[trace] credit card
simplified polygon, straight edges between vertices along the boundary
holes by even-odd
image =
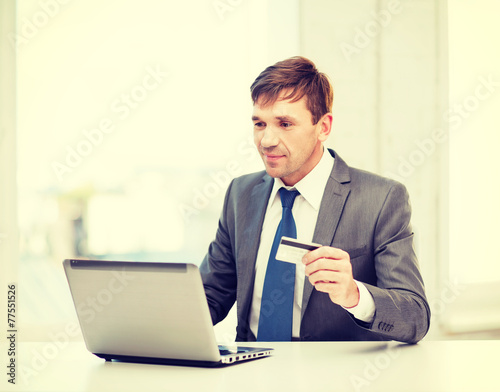
[[[276,259],[282,261],[297,264],[302,264],[302,258],[305,254],[322,246],[318,244],[312,243],[308,243],[300,241],[299,240],[287,237],[282,237],[276,255]]]

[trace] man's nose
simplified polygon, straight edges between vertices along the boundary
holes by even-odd
[[[275,128],[271,126],[267,126],[264,130],[263,132],[263,136],[260,143],[262,147],[267,148],[274,147],[278,145],[279,143],[279,138],[277,132]]]

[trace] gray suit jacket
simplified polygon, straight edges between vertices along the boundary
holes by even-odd
[[[430,319],[430,310],[425,296],[424,287],[413,245],[413,235],[410,223],[411,210],[407,191],[401,183],[350,167],[332,150],[328,150],[335,158],[334,166],[325,189],[312,242],[335,247],[349,252],[354,279],[364,283],[373,297],[377,309],[372,323],[365,323],[356,319],[343,308],[331,302],[328,294],[316,291],[306,278],[304,286],[300,340],[329,341],[356,340],[395,340],[414,343],[423,338],[428,331]],[[237,341],[253,341],[255,337],[249,327],[249,315],[255,276],[255,264],[265,212],[274,180],[264,171],[243,176],[233,180],[227,191],[215,239],[200,267],[208,303],[214,324],[224,319],[236,300],[237,306]]]

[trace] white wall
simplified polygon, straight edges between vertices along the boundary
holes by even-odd
[[[474,331],[496,331],[496,338],[500,337],[500,257],[497,250],[498,224],[500,217],[500,206],[499,202],[500,186],[498,151],[500,144],[500,53],[497,49],[500,30],[498,19],[500,12],[500,2],[493,0],[484,0],[473,2],[462,0],[449,0],[449,108],[445,117],[450,129],[450,205],[450,278],[457,282],[456,299],[449,304],[443,318],[443,328],[450,333],[464,333]]]
[[[442,3],[431,0],[335,1],[308,0],[301,2],[301,50],[304,55],[315,60],[320,68],[330,76],[334,85],[334,131],[328,142],[351,165],[394,178],[407,185],[412,203],[416,247],[430,300],[435,296],[442,282],[439,266],[446,265],[446,234],[441,236],[447,225],[446,199],[441,190],[441,183],[448,181],[441,171],[446,171],[446,145],[436,143],[433,138],[441,134],[442,126],[440,116],[444,109],[446,96],[446,52],[446,10]]]
[[[483,0],[472,3],[462,0],[450,0],[450,73],[450,110],[447,114],[450,124],[450,166],[452,167],[450,179],[450,200],[451,222],[450,238],[452,246],[451,255],[457,262],[451,271],[464,282],[485,282],[493,280],[500,281],[500,263],[489,261],[493,259],[500,260],[493,245],[497,242],[498,230],[495,223],[500,221],[500,210],[499,195],[500,189],[499,162],[496,158],[500,144],[500,119],[498,112],[500,105],[500,51],[496,49],[497,40],[500,35],[500,25],[497,18],[500,13],[500,2],[493,0]],[[471,259],[464,252],[464,247],[460,244],[467,244],[467,249],[472,251],[475,268],[470,268]],[[464,20],[468,27],[464,29]]]

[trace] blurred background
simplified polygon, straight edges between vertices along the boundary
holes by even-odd
[[[61,260],[71,257],[201,263],[214,235],[225,192],[231,178],[264,168],[253,146],[249,86],[264,67],[296,54],[311,58],[334,84],[333,132],[326,146],[333,148],[351,165],[394,178],[406,184],[411,196],[416,247],[433,315],[431,331],[425,339],[500,338],[500,260],[495,246],[500,218],[497,148],[500,143],[500,53],[498,49],[500,1],[492,0],[285,0],[211,0],[173,1],[21,0],[0,3],[2,34],[0,117],[0,246],[2,287],[14,281],[18,288],[21,340],[47,340],[76,319]],[[234,313],[216,328],[221,342],[234,338]]]

